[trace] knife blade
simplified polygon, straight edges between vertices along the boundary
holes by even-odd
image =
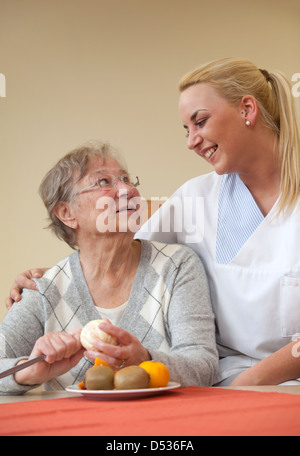
[[[45,360],[46,356],[45,355],[41,355],[28,361],[24,363],[20,364],[1,373],[0,374],[0,379],[6,377],[15,373],[36,363],[42,360]]]

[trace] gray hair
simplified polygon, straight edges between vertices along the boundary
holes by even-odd
[[[68,153],[61,159],[57,163],[44,177],[39,188],[39,193],[48,212],[49,220],[50,224],[46,227],[51,229],[58,238],[65,241],[71,248],[76,249],[76,231],[66,225],[54,214],[54,209],[59,202],[64,202],[71,201],[75,193],[75,188],[76,184],[84,175],[87,169],[89,157],[94,156],[100,156],[105,164],[106,158],[111,158],[117,161],[124,170],[127,170],[127,166],[124,160],[116,150],[110,146],[110,144],[98,141],[91,141]]]

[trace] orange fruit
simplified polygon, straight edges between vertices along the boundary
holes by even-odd
[[[109,364],[106,363],[106,362],[99,358],[95,358],[94,366],[101,366],[101,365],[105,366],[110,367]]]
[[[81,390],[85,390],[86,389],[85,386],[84,381],[83,381],[79,383],[78,386]]]
[[[164,364],[160,362],[150,361],[143,361],[139,366],[146,370],[150,376],[150,380],[149,387],[152,388],[164,387],[167,386],[170,378],[170,376],[168,368]]]

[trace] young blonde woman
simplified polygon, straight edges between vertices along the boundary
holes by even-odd
[[[281,384],[290,381],[296,382],[300,375],[300,345],[297,339],[300,334],[300,222],[299,199],[300,190],[299,133],[289,82],[280,72],[260,69],[248,61],[226,58],[206,64],[185,76],[180,83],[180,97],[179,108],[189,147],[214,167],[214,172],[193,179],[182,186],[149,221],[138,237],[172,243],[188,244],[204,262],[209,279],[211,296],[217,324],[217,338],[220,361],[220,367],[217,385]],[[18,279],[19,285],[28,285],[28,279],[24,276]],[[13,297],[18,297],[17,288],[13,287],[8,305]]]
[[[299,134],[290,86],[285,77],[280,73],[261,70],[250,62],[227,58],[207,64],[185,76],[180,83],[180,93],[179,111],[187,137],[188,147],[214,166],[214,172],[191,180],[181,187],[149,222],[149,229],[153,234],[140,234],[147,238],[169,242],[185,243],[191,246],[204,262],[209,278],[211,294],[217,325],[217,338],[220,360],[220,371],[217,383],[226,385],[280,384],[300,377],[300,361],[297,342],[293,342],[300,334],[300,220],[299,201],[300,189]],[[183,223],[183,229],[178,231],[178,219],[185,221],[184,203],[191,196],[195,202],[203,198],[203,210],[197,213],[197,205],[192,206],[197,220],[197,231],[193,239]],[[156,232],[171,211],[175,214],[170,232]]]

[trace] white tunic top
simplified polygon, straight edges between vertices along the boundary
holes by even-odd
[[[141,229],[137,237],[167,242],[187,244],[197,253],[204,263],[209,280],[212,302],[217,324],[217,338],[220,360],[220,371],[217,382],[239,373],[287,344],[300,334],[300,211],[295,209],[285,216],[276,216],[275,206],[270,212],[258,225],[229,262],[223,264],[216,259],[216,250],[218,226],[218,206],[222,177],[213,172],[193,179],[184,184]]]
[[[97,312],[98,310],[99,315],[99,319],[107,319],[114,325],[118,326],[124,312],[127,305],[127,300],[125,303],[117,307],[113,308],[105,308],[97,306],[96,307]]]

